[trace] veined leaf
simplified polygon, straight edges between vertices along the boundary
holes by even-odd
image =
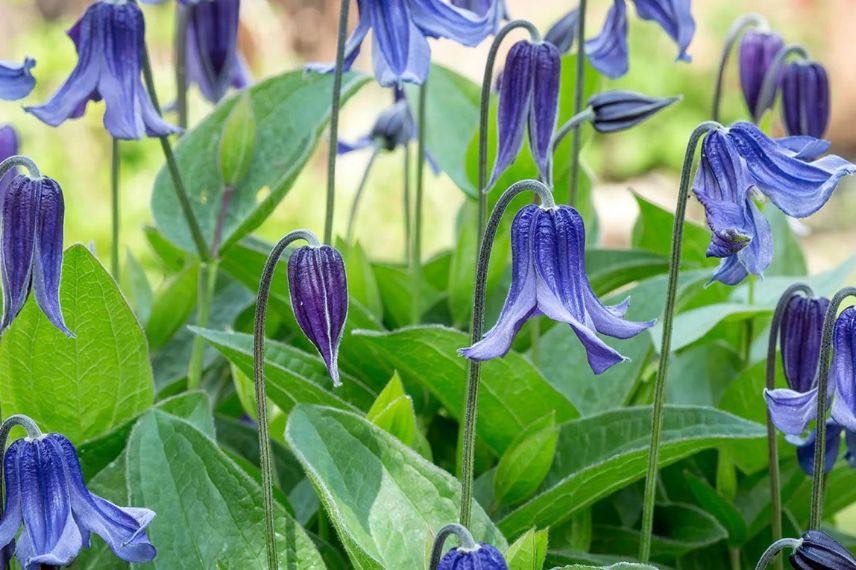
[[[405,392],[400,377],[396,373],[372,405],[367,414],[367,419],[371,422],[400,440],[407,445],[412,445],[417,431],[416,418],[412,400]]]
[[[531,529],[520,537],[510,546],[505,555],[509,570],[537,570],[543,568],[547,552],[549,534],[548,530],[541,530]]]
[[[558,430],[555,420],[555,414],[552,413],[541,420],[537,420],[515,439],[499,460],[493,480],[495,501],[500,505],[516,504],[532,495],[542,483],[552,465],[558,438]]]

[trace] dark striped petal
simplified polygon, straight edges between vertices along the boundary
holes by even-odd
[[[826,70],[820,63],[799,61],[787,64],[782,77],[782,110],[784,123],[790,135],[805,135],[817,138],[822,138],[828,126],[830,111],[829,81]]]
[[[825,298],[808,298],[801,295],[794,295],[788,302],[783,311],[780,332],[780,343],[785,377],[791,389],[800,392],[806,392],[814,386],[819,359],[823,322],[830,301]]]
[[[742,38],[739,49],[739,67],[740,81],[743,95],[750,113],[756,122],[760,119],[764,112],[773,105],[775,100],[759,101],[764,78],[775,56],[784,46],[784,40],[776,33],[754,30],[747,30]]]
[[[552,154],[552,141],[555,130],[558,112],[560,76],[561,72],[561,57],[557,48],[549,43],[545,42],[533,46],[533,87],[529,117],[529,130],[530,148],[540,171],[541,179],[545,181],[550,181],[550,166]]]
[[[817,431],[813,430],[805,440],[795,441],[799,438],[790,437],[786,438],[791,442],[797,445],[796,453],[799,466],[804,472],[810,476],[814,474],[814,456],[815,452]],[[827,427],[825,443],[824,466],[824,473],[830,472],[837,461],[841,445],[841,439],[842,427],[833,421],[827,421]]]
[[[18,175],[12,181],[7,191],[2,207],[0,218],[2,249],[0,256],[2,264],[2,277],[4,301],[2,323],[0,323],[0,331],[5,330],[12,322],[22,309],[30,291],[39,201],[38,183],[23,175]]]
[[[588,102],[594,113],[593,125],[596,130],[602,133],[608,133],[628,129],[644,121],[666,107],[680,100],[680,97],[659,98],[646,96],[636,93],[624,91],[607,91],[591,98]]]
[[[535,46],[525,40],[514,44],[507,55],[499,97],[498,118],[498,150],[493,172],[488,188],[492,187],[498,178],[514,161],[522,146],[528,115],[530,111],[533,88]]]
[[[19,153],[19,138],[16,130],[10,124],[0,126],[0,162]],[[0,180],[0,207],[2,205],[5,194],[12,180],[18,173],[18,168],[13,168],[5,173]]]
[[[508,566],[501,553],[495,547],[483,543],[478,545],[477,549],[472,551],[460,549],[456,547],[449,550],[440,561],[437,570],[508,570]]]
[[[60,305],[59,290],[61,278],[63,251],[63,236],[64,202],[61,188],[57,182],[49,178],[43,178],[36,182],[40,196],[35,235],[35,251],[33,263],[32,283],[36,301],[43,312],[54,326],[71,338],[75,335],[65,326]]]
[[[202,93],[209,101],[216,103],[223,97],[228,89],[242,73],[241,64],[237,49],[237,42],[239,23],[240,0],[210,0],[193,4],[188,7],[187,46],[187,62],[188,80],[197,84]]]
[[[838,317],[836,321],[833,335],[834,353],[830,381],[835,383],[836,394],[832,407],[832,418],[847,429],[856,432],[856,307],[848,307]]]

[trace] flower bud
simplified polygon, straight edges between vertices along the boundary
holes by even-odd
[[[473,569],[488,570],[507,570],[508,566],[501,553],[494,547],[488,544],[480,543],[475,549],[453,548],[442,558],[436,570],[469,570]]]
[[[784,42],[778,34],[766,31],[748,30],[742,38],[739,50],[739,65],[740,81],[744,97],[753,119],[757,122],[766,110],[772,107],[774,101],[770,100],[764,101],[759,101],[765,76],[777,54],[784,46]]]
[[[802,535],[802,542],[794,551],[789,558],[790,565],[796,569],[811,569],[822,568],[830,570],[856,570],[856,558],[844,547],[824,532],[815,530],[810,530]]]
[[[782,109],[783,119],[787,130],[790,135],[807,135],[817,138],[821,138],[825,132],[829,122],[830,106],[828,77],[825,68],[819,63],[811,61],[800,61],[787,64],[783,72],[781,85],[782,91]]]
[[[593,126],[598,132],[607,133],[628,129],[645,120],[660,110],[680,100],[679,96],[667,98],[649,97],[636,93],[624,91],[608,91],[592,97],[589,101],[589,105],[594,113]]]
[[[569,53],[574,44],[578,27],[579,11],[576,7],[561,18],[549,29],[544,38],[545,41],[551,43],[558,48],[561,53]]]

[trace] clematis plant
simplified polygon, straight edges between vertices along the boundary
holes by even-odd
[[[782,104],[782,118],[788,133],[792,135],[805,135],[817,138],[822,137],[828,126],[830,110],[829,80],[824,65],[814,61],[795,61],[787,64],[783,69],[781,82]]]
[[[774,105],[774,99],[761,100],[762,88],[767,74],[777,55],[786,46],[780,35],[767,29],[753,29],[745,32],[741,40],[739,51],[739,69],[740,83],[746,104],[754,121],[758,122],[766,111]]]
[[[35,85],[35,79],[32,75],[31,70],[36,64],[36,60],[27,56],[22,64],[10,62],[0,61],[0,99],[10,101],[18,100],[27,96],[33,89]]]
[[[452,523],[441,528],[433,542],[429,570],[508,570],[507,562],[500,551],[492,545],[484,543],[476,543],[469,531],[464,526]],[[454,535],[459,539],[460,546],[452,548],[443,555],[444,543],[450,535]]]

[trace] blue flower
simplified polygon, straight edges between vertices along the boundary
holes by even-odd
[[[164,121],[157,112],[141,80],[141,63],[145,48],[144,41],[145,25],[142,13],[135,2],[115,2],[100,0],[90,6],[79,21],[68,31],[77,48],[79,61],[66,81],[46,104],[25,109],[48,124],[55,127],[68,119],[82,116],[89,101],[105,100],[104,125],[111,135],[120,139],[139,139],[145,136],[163,136],[180,131]]]
[[[764,101],[759,101],[765,76],[777,54],[784,46],[784,41],[778,34],[767,31],[751,29],[744,34],[739,47],[739,68],[740,82],[744,98],[753,120],[757,122],[766,110],[772,107],[774,103],[774,96]]]
[[[492,177],[487,187],[492,186],[500,175],[511,165],[522,147],[525,132],[528,124],[529,145],[543,180],[549,181],[553,137],[557,120],[561,62],[559,51],[555,46],[547,42],[533,43],[523,40],[513,45],[507,56],[500,86],[498,116],[498,149]]]
[[[631,128],[649,118],[659,111],[681,99],[679,96],[666,98],[651,97],[628,91],[613,90],[601,93],[589,99],[588,104],[594,114],[591,125],[600,133],[610,133]]]
[[[501,21],[509,19],[508,12],[505,0],[450,0],[451,5],[468,10],[481,17],[489,14],[493,16],[495,21],[494,28],[494,32],[499,29]]]
[[[11,182],[6,192],[0,213],[0,227],[2,231],[0,238],[0,267],[2,274],[4,304],[0,332],[10,326],[23,307],[32,289],[39,307],[53,325],[68,336],[73,336],[64,323],[60,305],[59,292],[63,250],[63,235],[64,203],[61,188],[57,182],[49,178],[32,179],[25,175],[17,175]]]
[[[529,318],[542,314],[556,321],[568,324],[584,346],[592,370],[598,375],[625,358],[598,337],[598,333],[621,339],[631,338],[653,325],[653,321],[645,322],[631,322],[623,318],[629,306],[629,299],[616,306],[604,306],[593,292],[585,271],[585,230],[582,218],[576,210],[567,206],[545,209],[536,205],[529,205],[519,211],[512,224],[512,279],[510,289],[497,323],[478,343],[459,352],[470,360],[483,361],[503,356],[507,353],[518,330]]]
[[[21,99],[27,96],[33,89],[35,85],[35,79],[31,73],[31,69],[37,64],[34,59],[27,57],[22,64],[0,61],[0,99],[5,100],[12,101]]]
[[[468,549],[455,547],[449,550],[440,561],[437,570],[508,570],[507,564],[501,553],[494,547],[488,544],[483,543],[476,545],[476,549]]]
[[[430,64],[430,50],[427,38],[448,38],[467,46],[475,46],[495,30],[497,3],[486,15],[478,16],[473,12],[450,5],[441,0],[359,0],[359,23],[348,40],[345,51],[344,68],[348,71],[358,55],[363,41],[370,30],[374,32],[373,47],[373,61],[375,77],[382,86],[400,85],[403,81],[420,84],[427,78]],[[313,64],[307,67],[312,71],[331,72],[334,66]]]
[[[586,41],[585,47],[586,53],[594,67],[603,74],[611,78],[616,78],[625,74],[629,66],[628,59],[627,36],[628,29],[625,0],[615,0],[609,11],[600,34],[594,38]],[[690,0],[634,0],[637,14],[642,19],[655,21],[676,43],[679,49],[678,60],[691,61],[687,51],[695,32],[695,23],[690,10]]]
[[[544,40],[551,43],[557,47],[561,53],[568,53],[575,43],[578,26],[579,12],[578,8],[575,8],[568,12],[557,21],[551,27],[544,36]]]
[[[816,530],[810,530],[802,535],[800,544],[789,557],[789,562],[794,569],[803,570],[823,569],[830,570],[856,570],[856,558],[844,547],[824,532]]]
[[[828,125],[830,112],[829,82],[827,72],[821,63],[800,61],[787,64],[782,74],[781,84],[782,100],[782,114],[785,126],[790,135],[806,135],[818,138],[823,136]]]
[[[815,428],[805,439],[792,435],[786,435],[786,440],[796,446],[796,454],[799,466],[807,475],[812,476],[814,472],[814,458],[817,432]],[[828,420],[825,442],[824,467],[824,473],[829,473],[833,468],[838,458],[841,440],[842,427],[832,420]],[[853,438],[848,431],[848,449]]]
[[[19,138],[17,133],[12,125],[7,124],[0,126],[0,162],[19,153]],[[12,180],[17,174],[17,169],[13,168],[5,173],[0,180],[0,207],[2,207],[3,200],[7,190]]]
[[[830,383],[834,382],[836,395],[832,407],[831,415],[834,420],[850,431],[856,431],[856,307],[847,307],[838,317],[836,321],[833,336],[834,355],[831,371]]]
[[[119,558],[132,563],[148,562],[155,557],[156,551],[147,536],[145,529],[156,513],[147,509],[119,507],[93,494],[86,488],[75,448],[67,438],[55,433],[33,438],[18,439],[6,450],[4,465],[7,494],[4,513],[0,522],[0,545],[9,545],[22,530],[16,541],[16,556],[24,568],[33,568],[39,565],[66,566],[77,557],[82,547],[88,547],[91,533],[99,535]]]

